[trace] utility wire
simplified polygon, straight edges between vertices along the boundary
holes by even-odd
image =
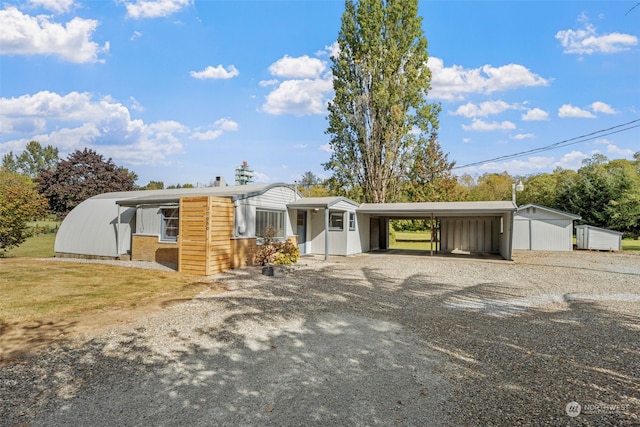
[[[630,130],[634,128],[640,127],[640,118],[629,122],[596,131],[561,141],[545,146],[507,155],[497,157],[454,167],[451,169],[460,169],[473,166],[476,166],[492,162],[503,160],[510,160],[528,155],[560,148],[592,140],[598,138]]]

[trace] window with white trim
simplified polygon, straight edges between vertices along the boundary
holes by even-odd
[[[265,237],[266,233],[272,230],[273,236],[271,237],[281,239],[285,238],[285,212],[283,211],[256,209],[256,237],[261,238]]]
[[[179,208],[164,208],[160,211],[162,212],[161,235],[161,240],[164,241],[175,242],[179,233]]]
[[[349,214],[349,230],[352,231],[356,230],[356,217],[355,213],[351,212]]]
[[[329,224],[329,230],[336,231],[342,231],[344,227],[344,216],[342,212],[332,212],[330,213]]]

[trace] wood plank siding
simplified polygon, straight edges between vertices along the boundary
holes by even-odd
[[[232,249],[231,240],[233,232],[234,216],[234,208],[231,199],[227,198],[208,196],[186,197],[180,199],[179,246],[179,252],[178,271],[184,273],[198,275],[209,275],[224,271],[232,268]]]

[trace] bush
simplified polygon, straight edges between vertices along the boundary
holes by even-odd
[[[253,258],[253,263],[257,265],[265,265],[269,264],[282,265],[288,265],[296,263],[300,254],[297,245],[288,240],[283,242],[279,241],[274,238],[275,234],[275,230],[271,227],[267,227],[263,234],[263,244],[258,247]]]

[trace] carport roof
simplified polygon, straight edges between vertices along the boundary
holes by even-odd
[[[405,203],[364,203],[358,208],[358,212],[361,213],[379,216],[398,217],[427,217],[432,215],[441,217],[444,216],[473,216],[500,215],[509,212],[515,212],[517,208],[515,204],[511,201],[479,201],[475,202],[427,202]]]

